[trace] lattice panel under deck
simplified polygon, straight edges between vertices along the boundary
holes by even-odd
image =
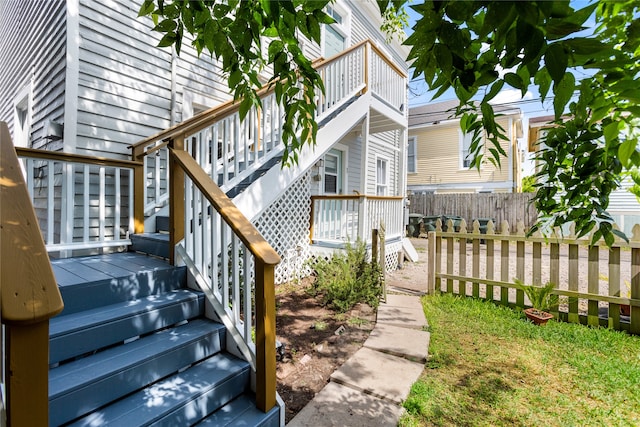
[[[308,275],[305,271],[305,262],[309,257],[310,190],[310,174],[308,172],[291,185],[289,189],[262,214],[255,222],[256,227],[281,257],[282,261],[275,269],[275,280],[277,284],[284,283]]]
[[[398,269],[398,254],[402,249],[402,242],[395,242],[397,243],[385,244],[385,267],[387,272],[392,272]]]

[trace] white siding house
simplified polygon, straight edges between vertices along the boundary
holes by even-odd
[[[15,140],[26,146],[86,155],[123,159],[131,158],[133,144],[228,100],[231,96],[217,61],[204,53],[200,58],[189,44],[184,42],[180,57],[171,49],[157,48],[161,35],[152,31],[151,19],[136,17],[142,0],[111,0],[100,2],[90,0],[1,2],[3,33],[12,37],[3,39],[1,81],[3,97],[0,106],[0,120],[7,122]],[[303,39],[303,47],[309,57],[330,59],[346,49],[368,40],[372,64],[367,68],[343,69],[352,81],[363,78],[363,69],[371,73],[368,90],[374,94],[368,103],[356,94],[331,115],[320,117],[319,144],[312,150],[306,149],[302,164],[282,174],[277,167],[245,191],[234,196],[234,201],[248,217],[261,226],[261,231],[281,254],[302,246],[304,257],[309,255],[310,241],[322,246],[323,237],[309,235],[311,195],[376,196],[403,197],[405,193],[404,159],[407,136],[405,47],[395,40],[388,44],[379,28],[381,21],[375,1],[352,2],[339,0],[327,9],[338,22],[334,27],[323,26],[321,46]],[[279,228],[291,228],[287,224],[264,217],[275,202],[298,217],[287,221],[305,225],[294,235],[278,238]],[[149,179],[147,190],[156,194],[166,192],[166,181]],[[342,242],[355,239],[354,233],[343,231],[328,239]],[[388,251],[390,269],[400,242],[392,240]],[[166,169],[168,155],[160,153],[155,166],[158,171]],[[153,208],[146,227],[154,226],[153,216],[164,211]],[[296,195],[284,196],[292,188],[298,188]],[[397,218],[403,217],[399,200]],[[223,184],[224,192],[233,190]],[[159,198],[154,205],[163,205]]]

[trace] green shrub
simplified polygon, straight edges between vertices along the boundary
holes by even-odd
[[[354,245],[347,244],[344,253],[335,253],[331,259],[327,260],[323,258],[317,259],[310,264],[316,275],[316,280],[311,289],[312,293],[321,296],[323,303],[332,309],[339,312],[346,312],[358,303],[363,302],[377,308],[382,291],[381,274],[381,268],[377,263],[367,261],[367,251],[364,242],[359,242]]]

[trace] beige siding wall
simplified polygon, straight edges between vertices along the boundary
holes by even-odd
[[[486,159],[480,170],[462,168],[459,123],[454,123],[409,130],[409,137],[415,136],[417,140],[416,146],[417,152],[417,173],[407,175],[407,185],[461,184],[509,181],[510,163],[508,158],[501,158],[502,168],[496,168]],[[512,134],[509,119],[504,119],[497,122],[504,127],[510,138]],[[507,154],[511,153],[510,141],[503,141],[501,145]]]

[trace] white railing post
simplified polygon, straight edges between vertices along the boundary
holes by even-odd
[[[364,242],[368,242],[371,237],[371,229],[369,226],[368,215],[367,217],[368,209],[367,204],[368,204],[366,196],[359,196],[358,200],[359,205],[358,212],[358,238]]]

